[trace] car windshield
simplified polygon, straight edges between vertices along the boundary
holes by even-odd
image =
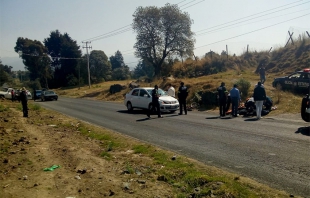
[[[167,95],[166,92],[159,88],[158,91],[158,93],[162,96]],[[151,96],[152,94],[152,90],[154,89],[147,89],[147,91]]]
[[[45,94],[54,94],[54,92],[52,91],[45,91]]]
[[[43,91],[40,90],[36,90],[36,93],[41,93]]]

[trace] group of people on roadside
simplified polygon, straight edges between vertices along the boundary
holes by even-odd
[[[184,114],[187,115],[186,100],[186,99],[188,95],[188,89],[184,84],[184,82],[181,82],[177,94],[179,102],[180,108],[179,108],[180,110],[179,115],[182,115],[184,109]],[[153,90],[152,91],[152,104],[150,109],[148,110],[147,117],[150,118],[150,114],[156,110],[159,119],[164,117],[161,114],[159,99],[160,95],[158,93],[158,85],[155,85]],[[175,89],[170,82],[167,85],[168,89],[166,93],[170,96],[175,98]]]
[[[227,110],[228,112],[227,103],[230,98],[232,106],[231,111],[231,116],[234,117],[238,117],[238,112],[239,102],[241,102],[241,98],[239,89],[237,84],[234,84],[233,88],[228,92],[225,86],[225,82],[222,82],[220,86],[217,89],[218,93],[219,109],[220,117],[225,117]],[[265,76],[265,69],[266,68],[262,67],[259,69],[260,79],[260,80],[257,84],[254,89],[253,98],[255,102],[256,110],[256,115],[258,120],[261,119],[261,115],[263,107],[264,102],[267,98],[265,89],[263,85],[266,79]]]

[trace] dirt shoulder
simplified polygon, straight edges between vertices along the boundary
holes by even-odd
[[[0,197],[10,198],[16,197],[110,197],[197,197],[237,197],[289,197],[287,193],[273,189],[247,178],[220,170],[181,156],[174,159],[175,154],[170,152],[155,148],[109,130],[93,126],[55,112],[43,109],[30,102],[29,118],[23,118],[19,104],[8,101],[0,101],[0,136],[0,156],[2,167],[0,171]],[[142,148],[151,148],[151,154],[144,154]],[[43,170],[54,165],[61,166],[51,171]],[[166,155],[165,162],[157,159]],[[142,152],[137,152],[136,148],[140,148]]]
[[[32,113],[30,118],[22,118],[22,113],[13,108],[8,112],[2,112],[0,121],[1,125],[1,161],[2,167],[0,177],[1,188],[0,193],[0,197],[102,197],[106,196],[127,197],[131,194],[135,197],[169,197],[173,195],[173,188],[166,183],[158,181],[155,175],[145,173],[145,170],[150,160],[142,155],[136,155],[130,150],[123,149],[118,151],[111,151],[112,160],[107,160],[99,156],[105,148],[102,142],[85,136],[75,129],[81,123],[77,120],[68,118],[56,113],[50,116],[49,112],[39,111]],[[140,171],[142,174],[129,174],[125,171],[128,164],[138,164],[134,168]],[[61,166],[53,171],[43,171],[44,168],[50,167],[53,165],[57,165]],[[135,141],[127,139],[128,147]]]

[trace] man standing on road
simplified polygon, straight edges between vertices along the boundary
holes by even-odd
[[[155,108],[156,108],[158,116],[158,118],[163,118],[163,116],[161,114],[160,106],[159,102],[159,98],[160,96],[158,92],[158,87],[156,84],[154,88],[152,91],[152,103],[151,107],[148,111],[147,117],[150,118],[151,111],[152,112],[156,111],[155,110]]]
[[[184,112],[186,116],[187,114],[186,99],[188,95],[188,90],[186,86],[184,86],[184,82],[181,82],[180,85],[181,85],[178,90],[178,96],[180,107],[180,111],[179,115],[182,115],[182,111],[184,107]]]
[[[219,105],[220,117],[225,117],[226,107],[226,103],[227,97],[225,91],[226,93],[226,89],[225,84],[223,81],[221,84],[222,85],[217,88],[218,94]]]
[[[175,98],[175,90],[173,86],[172,87],[171,83],[169,83],[167,84],[168,88],[167,95],[168,95]]]
[[[238,115],[238,111],[239,101],[241,100],[240,93],[237,87],[237,84],[234,84],[234,86],[230,91],[230,96],[232,105],[232,109],[231,116],[233,117],[237,117]]]
[[[257,86],[254,90],[254,92],[253,96],[255,103],[256,107],[256,111],[257,119],[259,120],[261,118],[261,114],[263,105],[263,103],[266,99],[266,94],[265,90],[262,86],[262,83],[260,82],[258,82]]]
[[[23,117],[28,117],[28,108],[27,104],[28,98],[27,100],[27,95],[25,87],[23,87],[20,94],[20,100],[22,104],[23,112]]]
[[[265,80],[266,82],[265,71],[265,67],[263,66],[259,69],[260,79],[261,84],[264,84]]]

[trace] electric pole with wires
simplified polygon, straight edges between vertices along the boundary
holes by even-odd
[[[85,42],[83,42],[81,43],[85,43],[86,46],[82,48],[86,48],[87,56],[87,60],[88,74],[88,78],[89,90],[91,86],[90,79],[90,75],[89,60],[89,56],[88,49],[91,49],[93,47],[87,45],[91,43],[92,42],[87,41]]]

